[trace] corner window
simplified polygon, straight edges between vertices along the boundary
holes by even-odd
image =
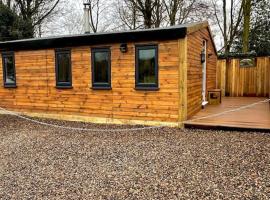
[[[158,46],[156,45],[147,45],[143,46],[136,46],[136,89],[150,89],[148,90],[158,89]]]
[[[95,48],[97,49],[92,49],[92,54],[91,52],[92,60],[92,85],[93,89],[111,89],[111,60],[110,49],[108,48]]]
[[[9,52],[7,53],[2,53],[2,59],[3,69],[3,73],[4,87],[8,87],[13,88],[11,87],[16,87],[16,77],[15,66],[15,62],[14,53],[13,52]]]
[[[56,63],[56,87],[61,88],[71,88],[72,86],[72,79],[71,60],[71,54],[70,50],[57,50],[55,51]]]

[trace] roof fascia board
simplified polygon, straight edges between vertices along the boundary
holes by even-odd
[[[179,39],[185,37],[187,33],[187,27],[173,27],[175,28],[162,29],[150,30],[146,30],[130,32],[107,33],[97,34],[92,34],[72,36],[58,37],[46,38],[42,39],[31,39],[12,41],[4,42],[0,42],[0,50],[5,51],[31,50],[57,48],[74,47],[79,46],[102,45],[106,44],[123,43],[131,42],[152,41],[159,41]]]

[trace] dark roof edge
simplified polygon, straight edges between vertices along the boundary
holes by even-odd
[[[118,32],[107,33],[87,34],[68,36],[64,36],[45,38],[39,38],[20,40],[10,41],[4,42],[0,42],[0,50],[3,51],[29,50],[33,50],[55,48],[59,48],[80,46],[97,45],[101,45],[117,43],[137,42],[144,41],[156,41],[180,39],[185,37],[187,33],[187,25],[181,25],[165,28],[150,29],[130,31]]]

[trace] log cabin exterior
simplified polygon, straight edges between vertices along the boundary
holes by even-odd
[[[203,46],[205,46],[206,82],[205,81],[206,90],[216,88],[216,69],[217,55],[210,29],[207,22],[201,22],[182,25],[166,28],[110,33],[90,34],[70,36],[21,40],[5,42],[0,43],[1,58],[0,63],[0,106],[9,110],[22,112],[31,116],[104,123],[159,125],[177,126],[200,110],[202,106],[202,82],[203,78],[202,67],[202,58]],[[151,66],[152,70],[140,67],[147,63]],[[60,65],[68,66],[64,73]],[[103,65],[99,60],[103,58]],[[15,76],[9,79],[8,75]],[[147,62],[147,54],[150,59]]]

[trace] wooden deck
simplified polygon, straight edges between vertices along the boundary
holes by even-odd
[[[224,113],[223,115],[210,117],[211,118],[199,119],[200,118],[224,112],[238,108],[247,105],[253,104],[257,102],[264,100],[268,98],[250,97],[223,97],[222,104],[218,105],[208,105],[198,113],[185,123],[185,128],[195,128],[218,129],[245,130],[256,130],[270,132],[270,106],[269,102],[257,104],[257,105],[240,110],[233,112]]]

